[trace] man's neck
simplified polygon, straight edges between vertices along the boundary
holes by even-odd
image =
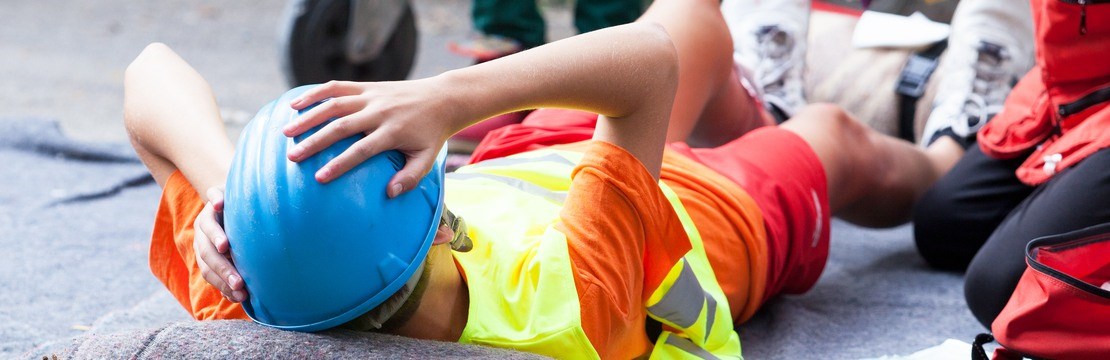
[[[430,249],[428,262],[432,264],[427,286],[418,307],[409,320],[393,331],[394,334],[414,338],[454,342],[460,338],[467,321],[469,306],[469,298],[468,289],[449,249],[442,245]]]

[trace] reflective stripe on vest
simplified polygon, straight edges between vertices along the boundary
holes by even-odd
[[[659,182],[662,191],[674,209],[689,238],[691,249],[671,270],[660,285],[645,302],[650,317],[679,331],[680,335],[664,329],[651,355],[651,359],[669,359],[673,358],[696,359],[731,358],[742,359],[738,334],[734,331],[728,302],[709,263],[700,234],[676,193],[663,182]],[[693,348],[700,349],[706,352],[689,351]]]
[[[465,217],[476,248],[468,253],[456,253],[455,257],[466,275],[471,299],[470,316],[459,342],[481,344],[518,349],[560,358],[598,358],[582,329],[580,307],[564,235],[555,228],[571,182],[570,175],[583,154],[564,150],[545,149],[466,166],[447,176],[447,204],[454,212]],[[660,181],[661,189],[673,207],[690,238],[691,250],[672,267],[662,282],[643,303],[650,316],[668,327],[655,342],[651,359],[687,358],[696,359],[741,358],[739,337],[733,329],[727,301],[709,265],[699,233],[673,190]]]

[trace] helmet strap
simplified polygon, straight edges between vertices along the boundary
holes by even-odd
[[[462,252],[469,252],[473,247],[473,243],[468,234],[468,229],[464,220],[461,216],[457,216],[444,205],[443,210],[443,215],[441,218],[441,225],[445,225],[452,229],[453,233],[453,237],[449,244],[453,251]]]

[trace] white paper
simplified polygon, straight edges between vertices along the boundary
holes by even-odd
[[[915,48],[925,46],[946,39],[950,33],[950,26],[946,24],[932,21],[919,12],[907,17],[903,16],[873,11],[865,11],[857,23],[853,34],[852,45],[857,48],[882,47],[907,48]]]

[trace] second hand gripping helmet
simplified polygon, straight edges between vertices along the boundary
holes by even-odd
[[[418,278],[440,222],[442,207],[445,150],[441,152],[431,171],[412,190],[392,199],[386,197],[387,182],[405,165],[405,157],[399,152],[389,151],[376,155],[327,184],[316,182],[314,173],[357,141],[362,136],[354,136],[338,142],[298,164],[287,159],[287,149],[319,130],[322,125],[294,138],[285,137],[280,130],[302,113],[290,108],[289,102],[312,86],[303,86],[289,91],[264,107],[243,130],[226,184],[224,220],[234,262],[244,281],[250,298],[243,305],[247,316],[262,324],[287,330],[316,331],[341,325],[373,309]]]

